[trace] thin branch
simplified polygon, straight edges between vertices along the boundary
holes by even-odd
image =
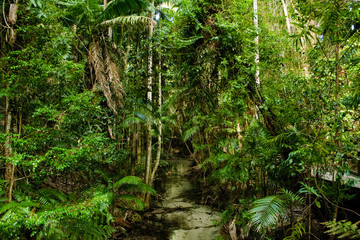
[[[6,25],[7,26],[3,26],[10,29],[11,28],[7,22],[5,12],[5,0],[3,0],[3,9],[2,7],[4,21]]]

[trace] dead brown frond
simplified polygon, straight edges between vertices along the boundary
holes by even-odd
[[[111,58],[110,52],[107,47],[101,48],[99,40],[92,44],[90,53],[89,62],[92,66],[91,68],[95,71],[96,82],[100,85],[101,90],[106,98],[108,107],[112,109],[115,115],[117,115],[117,108],[123,106],[124,104],[123,96],[125,93],[121,82],[116,64]]]
[[[17,20],[17,16],[18,6],[17,1],[14,3],[10,4],[9,12],[8,23],[12,25],[15,25]]]
[[[116,64],[112,61],[109,55],[107,54],[106,58],[107,68],[108,82],[109,80],[111,90],[113,94],[115,103],[116,105],[121,107],[124,105],[123,96],[125,93],[121,82]]]

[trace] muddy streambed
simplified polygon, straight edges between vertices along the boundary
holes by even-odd
[[[144,217],[146,221],[142,224],[138,230],[137,236],[131,235],[126,239],[149,240],[193,240],[215,240],[220,236],[219,229],[214,223],[220,221],[220,213],[214,210],[208,206],[199,204],[201,196],[201,189],[189,179],[187,175],[191,173],[191,169],[192,161],[185,159],[175,159],[170,161],[173,166],[172,174],[167,176],[159,182],[160,193],[161,199],[154,204],[154,210],[148,213]]]

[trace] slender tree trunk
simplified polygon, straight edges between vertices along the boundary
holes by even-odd
[[[254,40],[255,44],[256,51],[255,56],[255,65],[256,69],[255,78],[257,86],[258,87],[260,87],[260,74],[259,63],[260,59],[259,50],[259,34],[258,27],[259,29],[258,18],[258,2],[257,0],[253,0],[254,19],[254,26],[256,30],[256,36]]]
[[[137,163],[139,164],[141,163],[142,151],[142,140],[141,129],[141,125],[139,122],[137,125],[137,135],[138,133],[137,140]]]
[[[5,141],[5,159],[11,158],[12,154],[12,150],[10,138],[12,121],[12,116],[10,104],[10,100],[7,95],[5,98],[5,110],[4,114],[5,120],[5,132],[6,136]],[[18,6],[18,0],[16,0],[10,4],[8,17],[7,19],[7,23],[10,26],[9,31],[9,43],[11,47],[15,44],[16,40],[15,24],[17,20]],[[6,163],[5,170],[5,179],[9,184],[9,188],[7,193],[8,201],[11,202],[12,200],[12,194],[15,181],[14,177],[15,175],[15,165],[9,162],[10,163]],[[9,89],[10,86],[8,80],[5,84],[6,89]],[[4,65],[4,71],[5,69],[5,63]],[[3,49],[5,50],[5,46]]]
[[[131,175],[134,176],[135,176],[136,157],[137,149],[137,145],[136,147],[138,133],[137,132],[136,125],[134,128],[132,143],[132,148],[131,165]]]
[[[291,35],[291,23],[287,8],[286,0],[282,0],[283,7],[285,18],[286,16],[286,22],[288,34]]]
[[[161,68],[162,66],[161,53],[159,53],[159,65],[158,70],[159,68],[158,83],[158,98],[159,116],[159,127],[158,142],[158,146],[156,158],[154,167],[152,171],[150,182],[151,186],[152,185],[154,178],[160,162],[162,147],[162,124],[161,119],[162,113],[161,115],[162,99],[162,79]]]
[[[335,112],[335,120],[337,123],[336,131],[335,134],[335,139],[338,150],[341,150],[341,143],[339,133],[339,121],[338,117],[339,111],[339,94],[340,90],[339,79],[339,62],[340,45],[338,44],[336,45],[335,54],[335,59],[336,63],[335,70],[335,83],[336,87],[335,96],[336,105]]]
[[[10,140],[11,126],[12,118],[12,114],[10,110],[10,105],[8,96],[6,96],[5,99],[5,110],[4,114],[5,120],[5,135],[6,133],[5,142],[5,159],[11,158],[12,154],[12,149]],[[10,163],[6,163],[5,170],[5,175],[4,177],[5,181],[9,183],[9,187],[7,195],[10,203],[12,200],[12,193],[14,182],[14,174],[15,168],[13,164],[9,162]],[[7,82],[7,89],[9,88],[9,84]]]
[[[241,128],[240,124],[238,121],[237,126],[238,141],[239,148],[240,152],[242,150],[242,146],[241,139],[242,141]]]
[[[148,69],[147,96],[147,100],[150,107],[151,107],[152,99],[152,78],[153,58],[152,41],[153,29],[154,27],[152,21],[153,17],[153,13],[151,10],[149,13],[149,41],[150,41],[149,45],[148,54],[149,54],[148,59]],[[147,148],[146,157],[145,178],[145,182],[146,184],[150,184],[151,175],[151,171],[152,149],[152,128],[151,123],[147,123],[147,145],[146,150]],[[145,198],[145,206],[149,208],[150,195],[146,193]],[[152,1],[152,5],[154,5],[154,1]]]

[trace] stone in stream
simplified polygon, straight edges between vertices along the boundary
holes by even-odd
[[[170,240],[214,240],[219,236],[218,232],[218,228],[214,227],[210,228],[200,228],[188,230],[184,230],[180,229],[174,231],[170,237]]]

